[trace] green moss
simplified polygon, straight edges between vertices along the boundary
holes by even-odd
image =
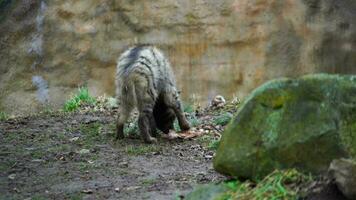
[[[341,157],[355,156],[356,148],[356,130],[355,126],[356,100],[356,79],[351,76],[325,75],[316,75],[295,79],[282,79],[269,82],[256,89],[241,106],[233,120],[225,130],[214,161],[214,166],[218,171],[232,175],[253,178],[260,177],[274,169],[283,169],[287,167],[298,167],[303,170],[318,173],[326,170],[331,160]]]

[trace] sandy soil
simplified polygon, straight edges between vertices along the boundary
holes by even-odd
[[[0,199],[24,199],[28,198],[37,199],[155,199],[174,199],[191,191],[196,184],[220,181],[226,179],[212,169],[212,158],[213,152],[209,150],[198,140],[178,140],[170,141],[166,139],[160,138],[158,144],[152,145],[144,144],[140,138],[127,138],[116,143],[112,140],[115,129],[113,113],[94,113],[80,114],[76,113],[68,115],[58,114],[51,114],[21,118],[0,122]]]

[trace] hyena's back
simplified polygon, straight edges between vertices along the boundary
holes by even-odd
[[[175,90],[175,80],[169,63],[161,51],[152,46],[144,45],[133,47],[125,51],[120,57],[117,64],[116,85],[116,93],[119,101],[121,101],[132,104],[133,106],[137,104],[137,92],[146,92],[144,91],[135,91],[135,87],[142,86],[147,86],[149,90],[148,93],[152,98],[156,100],[159,94],[163,92],[170,92],[170,90]]]
[[[182,130],[188,130],[190,126],[185,117],[183,112],[176,87],[174,77],[169,62],[159,50],[151,46],[143,45],[131,48],[124,52],[120,57],[118,61],[116,79],[117,96],[119,103],[119,115],[117,123],[117,138],[124,138],[123,130],[124,124],[127,120],[133,108],[137,107],[139,112],[138,125],[142,136],[146,143],[150,143],[158,141],[152,136],[156,136],[156,127],[165,133],[172,129],[174,120],[176,117]]]

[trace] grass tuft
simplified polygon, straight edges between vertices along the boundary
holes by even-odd
[[[4,121],[8,119],[8,115],[4,112],[0,111],[0,121]]]
[[[227,112],[224,113],[214,118],[213,123],[215,125],[219,125],[224,126],[228,124],[232,118],[233,115],[231,113]]]
[[[193,105],[191,104],[185,104],[184,102],[183,107],[183,111],[187,113],[194,113],[195,110]]]
[[[212,139],[214,140],[211,140],[208,146],[208,149],[213,150],[217,150],[219,146],[220,140],[216,139]]]
[[[79,109],[81,105],[85,104],[94,105],[96,102],[95,98],[90,95],[87,87],[80,87],[75,95],[65,103],[64,107],[64,111],[69,112],[74,111]]]
[[[227,187],[230,191],[225,193],[217,199],[221,200],[231,200],[235,199],[248,200],[282,199],[289,199],[294,200],[298,199],[298,188],[301,183],[309,182],[312,181],[312,177],[301,173],[294,169],[287,170],[277,170],[267,176],[261,181],[256,184],[247,181],[243,183],[236,180],[225,183]]]

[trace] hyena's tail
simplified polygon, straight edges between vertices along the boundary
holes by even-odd
[[[133,110],[131,109],[137,105],[137,96],[135,88],[135,84],[134,84],[133,80],[129,81],[125,81],[119,82],[122,84],[119,88],[117,92],[118,100],[120,105],[127,107],[130,107],[127,109]]]

